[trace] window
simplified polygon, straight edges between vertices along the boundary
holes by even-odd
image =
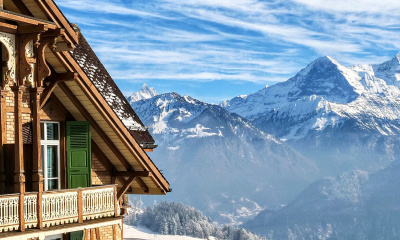
[[[41,122],[41,149],[42,163],[44,183],[44,190],[56,190],[60,189],[60,155],[59,122]]]
[[[62,234],[58,234],[56,235],[47,236],[46,235],[45,240],[61,240],[62,238]]]

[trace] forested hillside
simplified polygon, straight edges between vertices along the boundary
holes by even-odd
[[[191,207],[184,205],[181,203],[170,203],[162,202],[156,205],[147,207],[144,208],[140,200],[135,199],[131,204],[130,210],[124,220],[127,225],[141,225],[157,233],[168,235],[180,235],[191,236],[204,239],[209,239],[210,237],[214,237],[220,240],[261,240],[265,239],[258,236],[242,228],[234,228],[230,226],[220,226],[215,223],[212,223],[210,218],[204,216],[202,212]]]

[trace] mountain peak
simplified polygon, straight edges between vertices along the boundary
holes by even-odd
[[[400,52],[398,52],[392,59],[385,62],[381,64],[376,64],[372,65],[372,67],[376,77],[383,79],[387,84],[399,86],[400,78]]]
[[[395,58],[397,58],[397,59],[400,63],[400,51],[396,54]]]
[[[128,100],[131,104],[134,102],[136,102],[144,99],[148,99],[158,95],[157,91],[154,88],[150,87],[149,87],[145,82],[139,91],[132,94],[128,99]]]
[[[302,70],[294,77],[287,81],[293,83],[296,87],[291,90],[290,94],[294,100],[302,97],[306,97],[314,95],[320,96],[329,101],[340,103],[347,103],[356,99],[359,95],[354,91],[358,81],[358,75],[353,71],[342,65],[332,58],[328,56],[324,56],[317,59],[310,63],[306,68]]]
[[[308,68],[317,67],[326,66],[324,67],[335,66],[341,66],[341,64],[334,59],[328,56],[324,56],[316,59],[309,64],[306,69]]]

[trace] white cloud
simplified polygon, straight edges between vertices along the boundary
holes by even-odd
[[[62,7],[76,10],[82,12],[98,12],[104,14],[109,13],[121,15],[131,15],[145,17],[153,17],[157,18],[170,19],[169,17],[163,16],[159,14],[143,11],[141,11],[134,9],[122,6],[120,2],[111,3],[114,1],[94,0],[72,0],[64,1],[58,0],[57,4]]]
[[[354,0],[350,1],[346,0],[291,0],[293,1],[307,6],[314,9],[323,10],[328,12],[332,12],[334,11],[339,12],[343,12],[350,13],[348,12],[370,13],[374,13],[394,15],[398,15],[398,11],[400,10],[400,2],[391,0]]]
[[[155,2],[134,0],[130,1],[102,0],[97,1],[91,0],[84,1],[76,0],[61,1],[56,2],[63,7],[75,11],[67,18],[84,25],[83,32],[102,61],[110,68],[113,75],[117,79],[137,81],[147,79],[164,79],[208,82],[217,80],[246,81],[260,83],[267,81],[282,81],[293,75],[315,58],[324,55],[330,55],[343,64],[374,63],[388,59],[385,55],[392,54],[377,52],[376,49],[391,50],[400,49],[399,33],[400,21],[396,14],[400,8],[400,2],[382,0],[384,1],[356,0],[351,2],[342,0],[294,0],[290,1],[278,0],[269,1],[249,0],[184,0],[162,0]]]
[[[248,73],[234,74],[224,74],[212,72],[200,72],[196,73],[159,73],[161,74],[153,73],[133,73],[128,75],[124,74],[119,74],[114,74],[115,79],[132,81],[139,80],[140,83],[146,80],[151,80],[155,79],[162,80],[168,80],[177,81],[188,80],[196,82],[209,82],[219,80],[229,80],[246,82],[263,83],[267,81],[274,82],[279,82],[287,80],[287,78],[279,77],[272,77],[268,78],[261,76],[256,76]]]

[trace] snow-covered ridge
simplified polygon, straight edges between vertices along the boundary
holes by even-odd
[[[146,85],[145,83],[140,90],[140,91],[134,93],[129,97],[128,98],[129,103],[131,104],[134,102],[136,102],[145,99],[149,99],[153,97],[158,95],[157,91],[152,87],[148,87],[147,83]]]
[[[399,53],[393,59],[381,64],[373,65],[360,65],[345,67],[330,57],[322,57],[315,60],[293,77],[286,81],[261,90],[244,98],[239,96],[222,103],[221,106],[250,120],[257,126],[268,132],[274,133],[278,137],[284,140],[293,140],[305,138],[311,133],[321,132],[328,128],[340,128],[350,119],[355,120],[361,128],[378,132],[384,135],[391,135],[399,132],[399,126],[387,122],[387,120],[394,121],[400,121],[400,92],[399,88],[400,74]]]
[[[185,96],[172,92],[157,95],[149,99],[143,99],[132,104],[133,108],[152,134],[158,145],[157,151],[152,152],[152,157],[164,171],[174,189],[174,195],[170,195],[173,201],[179,201],[183,199],[215,219],[224,223],[238,224],[253,216],[263,209],[266,203],[274,205],[285,203],[319,174],[316,166],[284,143],[275,139],[272,135],[265,133],[245,119],[238,115],[230,112],[218,105],[205,103],[189,96]],[[294,187],[289,193],[280,195],[284,188],[285,182]],[[187,189],[197,189],[192,191]]]

